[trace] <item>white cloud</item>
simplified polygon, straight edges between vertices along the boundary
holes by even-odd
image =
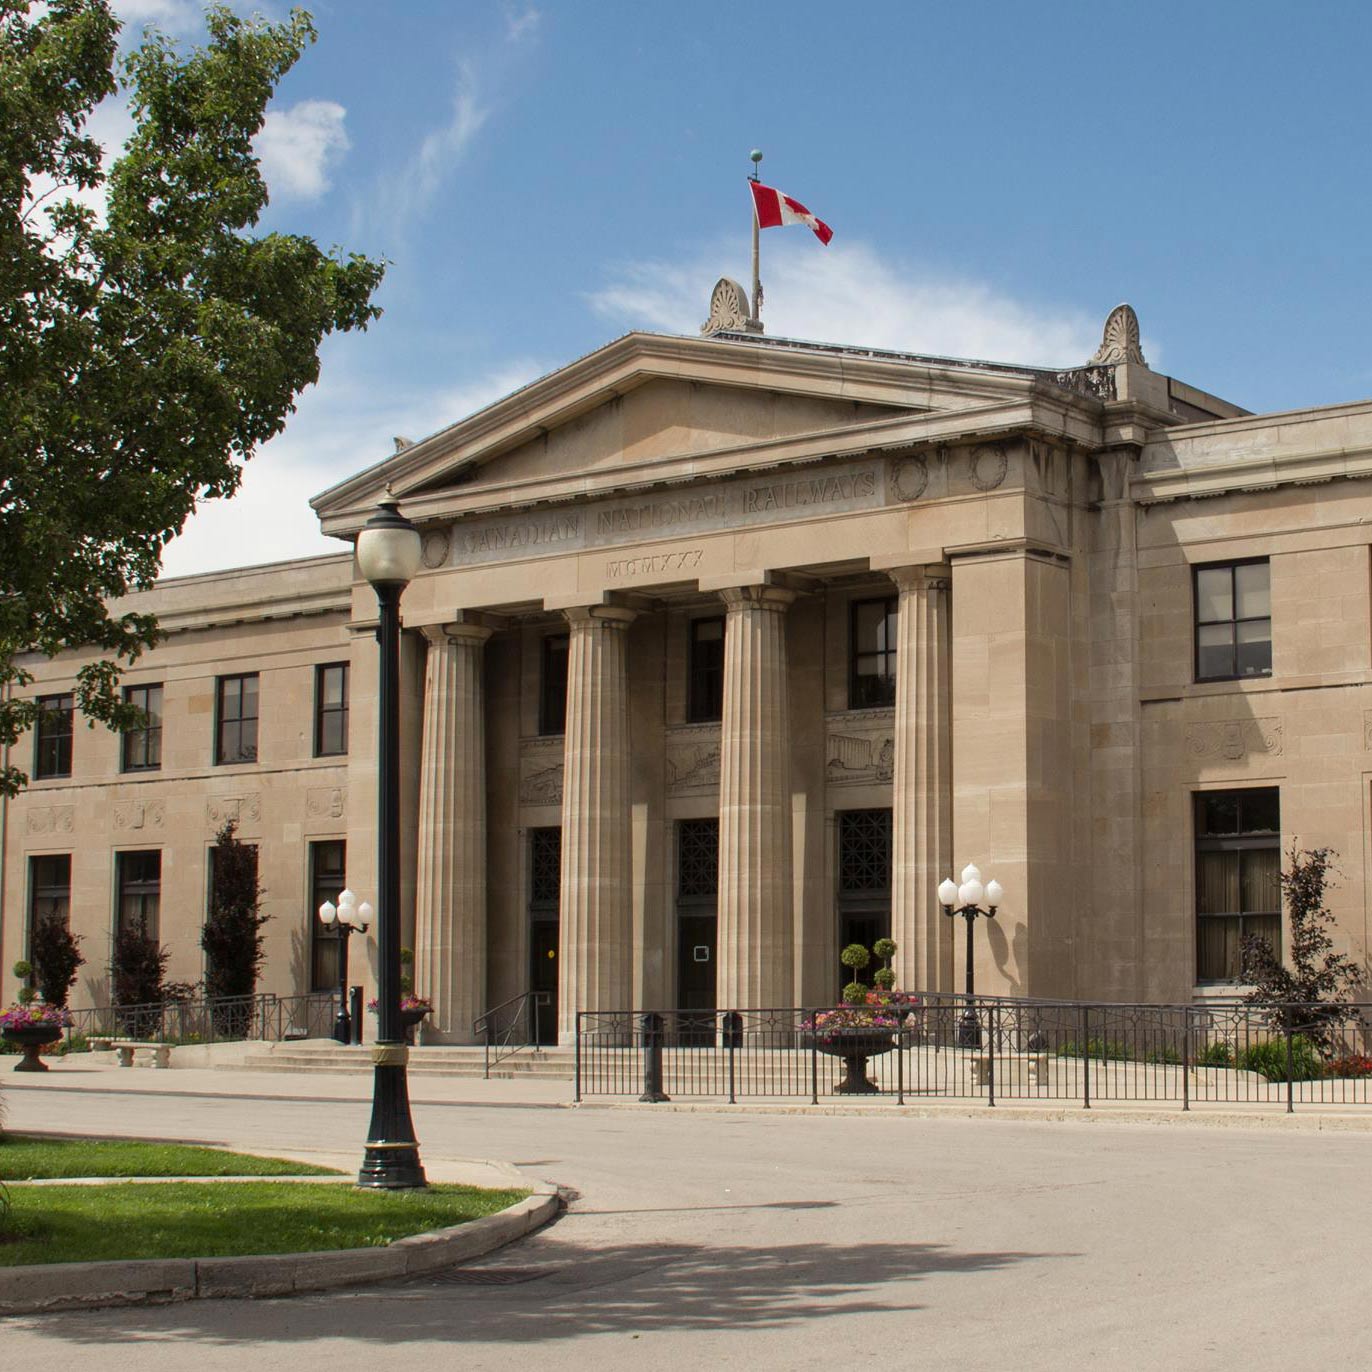
[[[863,242],[823,246],[808,241],[763,243],[762,275],[765,297],[762,315],[769,335],[898,350],[932,355],[1058,366],[1083,364],[1099,343],[1100,322],[1077,310],[1022,302],[980,281],[944,277],[885,257]],[[597,313],[622,325],[694,335],[707,316],[710,291],[737,248],[722,245],[687,262],[636,262],[618,268],[611,283],[588,297]]]
[[[304,100],[289,108],[268,110],[263,127],[254,143],[263,174],[273,195],[316,200],[330,188],[329,172],[350,146],[344,127],[346,112],[342,105],[329,100]]]
[[[163,559],[163,576],[174,576],[341,551],[346,545],[320,534],[317,519],[308,502],[314,495],[391,455],[395,436],[421,440],[528,382],[546,369],[532,360],[514,359],[462,385],[404,392],[393,390],[374,400],[374,388],[355,383],[343,367],[330,368],[326,359],[324,380],[301,396],[298,410],[283,433],[264,446],[245,467],[243,483],[233,499],[208,501],[190,518],[182,534],[169,545]]]
[[[203,8],[196,0],[114,0],[111,8],[124,25],[126,38],[132,30],[134,35],[139,34],[144,26],[151,24],[166,32],[176,33],[201,25]]]
[[[516,43],[537,33],[542,19],[541,12],[531,6],[526,6],[521,9],[507,3],[505,10],[507,40]]]

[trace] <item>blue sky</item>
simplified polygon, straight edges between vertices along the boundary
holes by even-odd
[[[394,434],[416,438],[635,327],[694,333],[718,275],[748,276],[747,150],[764,149],[763,179],[802,200],[836,229],[827,250],[802,228],[763,234],[768,332],[1007,361],[1081,363],[1092,352],[1108,309],[1127,298],[1139,312],[1150,363],[1258,411],[1344,401],[1372,395],[1368,143],[1372,7],[1358,3],[942,4],[577,0],[314,0],[320,39],[282,86],[262,148],[274,200],[265,224],[390,259],[381,321],[366,334],[329,343],[322,377],[282,436],[252,462],[240,497],[198,515],[168,551],[165,570],[177,574],[338,548],[318,535],[305,499],[389,451]],[[115,5],[135,31],[146,18],[191,38],[199,7],[179,0],[125,0]]]

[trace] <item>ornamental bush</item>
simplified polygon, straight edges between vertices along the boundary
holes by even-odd
[[[77,978],[78,970],[86,961],[79,950],[80,938],[72,934],[66,920],[53,914],[37,921],[32,932],[31,947],[34,976],[43,999],[50,1005],[64,1007]]]
[[[1284,1036],[1249,1045],[1239,1054],[1237,1065],[1240,1069],[1254,1072],[1273,1082],[1284,1082],[1288,1080],[1288,1064],[1287,1043]],[[1292,1035],[1291,1042],[1290,1081],[1300,1081],[1317,1079],[1325,1074],[1324,1065],[1314,1043],[1304,1035]]]

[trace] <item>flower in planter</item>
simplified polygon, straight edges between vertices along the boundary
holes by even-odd
[[[419,1011],[428,1012],[432,1011],[432,1004],[430,1000],[410,994],[406,994],[401,997],[399,1009],[403,1012],[414,1012]],[[367,1003],[367,1009],[374,1014],[379,1013],[379,999],[374,998]]]
[[[871,951],[887,963],[873,975],[874,987],[870,988],[855,979],[842,989],[843,1004],[835,1009],[816,1012],[801,1023],[804,1030],[815,1034],[822,1043],[834,1042],[846,1035],[864,1032],[895,1032],[919,1004],[918,998],[895,988],[895,972],[890,965],[897,946],[891,939],[880,939]],[[853,944],[841,950],[840,962],[856,974],[870,963],[871,956],[863,945]]]
[[[37,1001],[15,1005],[0,1015],[0,1030],[16,1030],[40,1027],[68,1027],[73,1023],[71,1013],[64,1008]]]

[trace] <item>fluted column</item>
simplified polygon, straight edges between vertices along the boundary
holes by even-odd
[[[630,845],[629,734],[627,683],[627,630],[635,612],[617,606],[591,606],[563,611],[570,625],[562,813],[561,902],[558,1014],[560,1042],[575,1042],[576,1011],[632,1009],[632,915]]]
[[[890,569],[889,573],[899,589],[893,795],[892,935],[898,946],[897,965],[900,986],[913,990],[950,990],[951,929],[935,895],[938,882],[951,873],[952,780],[948,580],[921,567]]]
[[[788,692],[785,613],[795,593],[776,587],[754,585],[721,591],[727,608],[721,746],[720,825],[718,915],[718,1003],[722,1008],[787,1007],[795,999],[789,763]]]
[[[423,1029],[425,1042],[472,1042],[472,1021],[486,1009],[487,914],[486,909],[486,784],[482,676],[483,648],[492,631],[478,624],[456,623],[424,629],[429,642],[425,684],[421,762],[415,956],[416,992],[432,1001],[433,1010]]]

